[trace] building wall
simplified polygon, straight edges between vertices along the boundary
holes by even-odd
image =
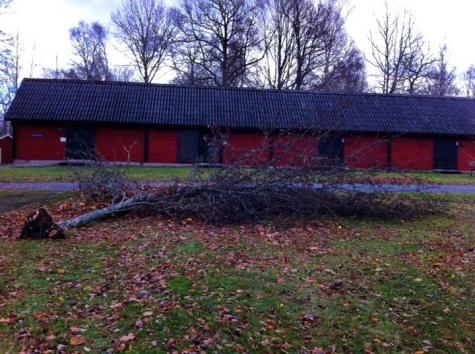
[[[261,131],[252,132],[248,131],[232,131],[229,135],[224,151],[224,164],[232,164],[238,162],[244,165],[250,165],[250,166],[266,164],[269,160],[269,138]]]
[[[373,135],[365,135],[361,136],[355,135],[346,135],[344,139],[344,160],[347,167],[358,169],[385,169],[388,165],[388,141],[387,137],[381,137]]]
[[[386,168],[388,163],[388,151],[391,151],[391,168],[403,170],[432,170],[434,165],[434,137],[408,136],[393,137],[389,146],[388,138],[371,135],[350,135],[344,136],[344,162],[349,168],[367,169],[371,168],[382,169]],[[291,134],[280,134],[269,137],[260,131],[230,131],[224,150],[224,164],[239,162],[249,165],[267,164],[271,158],[275,166],[284,166],[290,164],[296,166],[305,166],[313,163],[313,158],[317,156],[317,139],[311,136],[304,137]],[[178,129],[168,128],[150,128],[101,126],[96,128],[96,146],[102,156],[111,161],[127,161],[129,154],[126,150],[130,149],[130,161],[135,162],[166,163],[177,163],[178,147]],[[17,123],[14,127],[14,157],[18,160],[64,160],[66,147],[66,130],[62,125],[22,123]],[[458,171],[469,171],[469,161],[475,161],[475,139],[460,138],[458,148]],[[10,138],[0,140],[4,164],[9,162],[5,157],[12,156]]]
[[[66,135],[66,130],[55,125],[44,125],[22,124],[18,124],[14,126],[15,146],[15,159],[24,160],[63,160],[65,157],[66,143],[65,139]],[[63,142],[61,138],[65,138]]]
[[[392,139],[391,153],[392,151],[391,162],[391,167],[400,170],[432,170],[434,165],[434,138],[430,137],[407,137],[399,136]]]
[[[318,141],[317,136],[308,134],[304,135],[287,133],[282,133],[280,134],[276,134],[272,139],[272,165],[279,167],[285,166],[296,167],[310,167],[315,164],[318,157]]]
[[[148,136],[148,162],[153,163],[177,163],[178,151],[178,130],[168,129],[163,130],[161,129],[150,129]]]
[[[101,157],[108,161],[115,162],[144,162],[144,130],[139,128],[117,127],[113,127],[106,126],[96,128],[96,148],[100,156]]]
[[[458,150],[458,171],[470,171],[469,162],[475,162],[475,139],[463,138],[459,139]]]
[[[0,140],[1,158],[0,163],[3,164],[10,164],[12,163],[12,159],[13,143],[12,138],[8,136],[7,136],[1,139]]]

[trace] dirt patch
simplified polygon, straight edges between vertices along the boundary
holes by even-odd
[[[2,213],[17,209],[27,205],[34,204],[40,204],[48,201],[55,198],[60,192],[44,191],[35,191],[27,190],[21,191],[17,190],[15,191],[0,191],[0,213]]]

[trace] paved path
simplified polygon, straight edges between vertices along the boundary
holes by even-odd
[[[0,182],[0,190],[43,190],[62,191],[75,190],[78,186],[78,184],[73,182],[10,182]]]
[[[375,185],[365,184],[340,184],[334,188],[341,190],[345,190],[367,192],[412,192],[435,193],[475,193],[475,185],[437,185],[433,184],[421,185],[410,184],[406,185],[386,184],[379,184]],[[73,190],[78,188],[78,184],[73,182],[27,182],[23,183],[19,182],[6,183],[0,183],[0,190],[40,190],[63,191]],[[142,182],[143,185],[159,186],[168,184],[170,182]],[[314,184],[313,188],[322,188],[323,184]]]

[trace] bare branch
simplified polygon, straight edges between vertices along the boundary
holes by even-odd
[[[180,32],[180,43],[175,52],[174,69],[179,75],[175,81],[180,83],[214,85],[225,87],[243,86],[250,71],[262,58],[259,49],[263,41],[258,32],[257,25],[262,10],[262,0],[238,0],[234,1],[216,0],[182,0],[180,12],[176,14],[176,19]]]
[[[124,0],[122,7],[112,14],[112,22],[114,26],[113,36],[126,48],[129,55],[138,69],[141,79],[146,83],[152,82],[163,65],[169,54],[176,37],[176,27],[172,17],[172,12],[164,4],[162,0]]]
[[[395,93],[408,92],[410,95],[416,93],[423,78],[427,76],[430,67],[436,60],[430,55],[427,47],[421,34],[415,31],[415,20],[409,12],[404,11],[402,18],[398,14],[393,15],[386,3],[386,10],[382,19],[376,19],[378,29],[377,33],[370,32],[369,39],[371,47],[371,58],[367,61],[378,70],[379,89],[383,93]]]

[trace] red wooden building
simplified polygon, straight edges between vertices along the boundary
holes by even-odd
[[[32,79],[24,79],[5,118],[11,122],[14,130],[13,157],[16,161],[39,161],[56,162],[82,159],[99,155],[110,161],[167,164],[187,164],[205,160],[209,150],[207,140],[215,129],[226,133],[219,151],[214,157],[224,164],[242,160],[248,164],[269,162],[275,165],[286,165],[290,160],[299,164],[312,163],[321,158],[341,161],[350,168],[368,169],[439,170],[468,171],[469,161],[475,161],[475,100],[464,98],[441,98],[421,96],[367,94],[350,94],[248,89],[231,89],[131,83]]]
[[[13,161],[12,157],[13,157],[12,153],[13,143],[13,139],[11,131],[11,127],[9,123],[4,121],[0,121],[0,164],[11,164]]]

